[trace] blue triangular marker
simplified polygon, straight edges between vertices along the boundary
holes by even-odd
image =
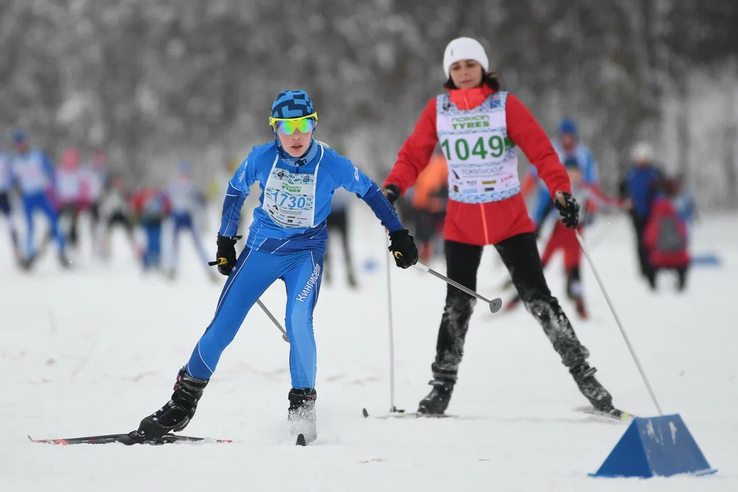
[[[676,414],[666,416],[634,419],[620,440],[597,472],[590,476],[601,477],[636,477],[649,478],[655,476],[671,476],[677,474],[687,473],[699,475],[717,472],[711,468],[680,416]]]

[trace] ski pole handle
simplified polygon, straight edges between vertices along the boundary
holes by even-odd
[[[502,308],[502,301],[500,297],[490,300],[461,284],[443,275],[423,264],[419,262],[414,265],[420,269],[440,279],[462,291],[474,297],[487,303],[492,313],[496,313]]]
[[[228,260],[224,257],[220,257],[213,261],[208,262],[209,267],[210,266],[218,266],[223,265],[228,263]]]

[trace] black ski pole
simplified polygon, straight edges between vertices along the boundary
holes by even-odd
[[[489,308],[492,313],[496,313],[502,308],[502,301],[500,297],[490,300],[474,291],[451,279],[430,268],[422,263],[418,262],[414,266],[440,279],[462,291],[478,299],[483,301],[489,305]]]

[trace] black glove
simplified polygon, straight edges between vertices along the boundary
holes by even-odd
[[[401,268],[406,269],[418,262],[418,251],[412,236],[409,235],[409,231],[405,229],[400,230],[389,233],[391,243],[388,249],[392,252],[397,266]]]
[[[217,266],[219,272],[223,275],[228,276],[234,267],[237,260],[235,248],[235,243],[243,236],[227,237],[218,234],[217,245],[217,260],[207,263],[211,266]]]
[[[392,205],[400,198],[401,194],[400,190],[398,186],[394,184],[389,184],[381,190],[385,196]]]
[[[570,194],[565,192],[557,191],[554,203],[562,218],[561,219],[567,228],[572,228],[576,229],[579,223],[579,214],[580,206]]]

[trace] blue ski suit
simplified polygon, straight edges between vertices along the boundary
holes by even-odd
[[[53,165],[45,153],[37,149],[33,149],[21,154],[15,154],[11,166],[11,171],[14,182],[16,182],[21,193],[27,227],[26,250],[26,257],[31,258],[37,254],[34,242],[34,230],[33,213],[38,209],[42,210],[49,220],[51,233],[56,240],[59,252],[63,254],[65,250],[65,238],[59,226],[59,219],[57,211],[50,194],[55,192],[56,182],[56,177]]]
[[[290,342],[289,358],[292,387],[298,389],[315,388],[317,357],[313,328],[313,312],[318,298],[323,270],[323,260],[328,236],[326,220],[331,210],[331,200],[336,189],[342,187],[355,194],[367,203],[385,228],[392,232],[403,228],[398,216],[377,185],[348,160],[324,144],[313,140],[306,155],[299,159],[291,158],[279,149],[276,142],[255,147],[230,180],[223,208],[220,235],[231,237],[236,235],[242,206],[252,184],[259,180],[261,191],[260,206],[255,209],[246,245],[222,290],[213,319],[194,349],[186,368],[188,374],[199,379],[210,379],[224,350],[233,339],[250,309],[267,288],[279,278],[285,283],[287,295],[286,328]]]

